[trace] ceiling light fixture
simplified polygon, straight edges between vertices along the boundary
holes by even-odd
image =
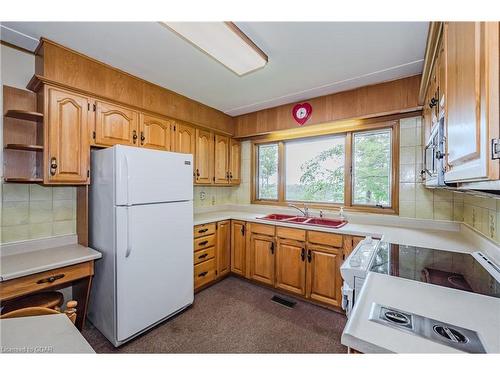
[[[263,67],[268,63],[268,56],[254,43],[232,22],[161,22],[161,24],[167,27],[216,60],[238,75],[241,76],[254,71]]]

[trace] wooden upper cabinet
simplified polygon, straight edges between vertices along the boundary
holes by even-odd
[[[244,276],[246,269],[246,223],[242,221],[232,220],[231,223],[231,272]]]
[[[274,279],[275,255],[274,257],[275,248],[274,237],[256,234],[251,233],[249,253],[250,261],[250,278],[268,285],[274,285]]]
[[[45,148],[44,183],[89,184],[89,179],[88,175],[90,150],[88,126],[90,114],[89,107],[89,98],[59,89],[46,86],[44,93],[46,97],[46,117]]]
[[[199,129],[196,129],[195,173],[195,183],[200,184],[211,184],[213,181],[213,170],[214,148],[213,135],[211,132]]]
[[[341,289],[342,279],[340,273],[340,267],[342,260],[341,250],[334,248],[309,245],[307,255],[307,274],[306,297],[318,302],[338,307],[341,305]]]
[[[276,282],[275,286],[284,290],[302,295],[305,295],[306,289],[306,247],[305,242],[278,238],[276,249]]]
[[[214,169],[214,182],[217,184],[229,184],[229,151],[230,141],[229,137],[221,135],[216,134],[215,137]]]
[[[143,147],[167,151],[173,151],[173,131],[175,123],[174,121],[152,116],[145,114],[140,114],[140,125],[139,144]]]
[[[231,268],[231,225],[229,220],[217,222],[217,251],[216,255],[217,263],[217,276],[220,277],[225,275],[229,273]]]
[[[446,82],[447,172],[445,178],[446,182],[460,182],[499,179],[499,167],[498,160],[492,160],[491,149],[491,143],[493,139],[498,138],[499,130],[498,111],[499,61],[499,22],[450,22],[445,24],[444,33],[445,40]]]
[[[131,109],[106,102],[97,100],[96,105],[95,132],[96,132],[95,143],[99,145],[110,146],[118,144],[138,146],[138,113]]]
[[[174,134],[175,139],[174,143],[175,143],[175,152],[190,154],[195,155],[195,149],[196,139],[195,128],[185,124],[181,123],[177,123]]]
[[[241,144],[238,140],[230,139],[229,158],[229,177],[230,183],[236,185],[241,183]]]

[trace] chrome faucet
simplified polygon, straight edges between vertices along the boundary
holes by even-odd
[[[292,204],[287,205],[296,209],[302,213],[304,217],[309,217],[309,209],[305,203],[304,205],[304,209],[302,209]]]

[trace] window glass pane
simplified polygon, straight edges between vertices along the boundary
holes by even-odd
[[[278,144],[258,145],[258,199],[278,200]]]
[[[344,169],[345,147],[345,136],[342,135],[300,140],[298,141],[289,141],[285,143],[285,199],[291,201],[304,201],[317,202],[340,203],[344,203]]]
[[[379,131],[356,133],[354,135],[353,150],[353,204],[390,206],[391,204],[391,143],[391,129],[386,129]]]

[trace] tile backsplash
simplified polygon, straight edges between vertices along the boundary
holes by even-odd
[[[76,187],[45,187],[34,184],[13,184],[3,183],[1,187],[2,204],[1,217],[1,232],[0,243],[6,243],[31,239],[43,238],[60,235],[76,234]]]

